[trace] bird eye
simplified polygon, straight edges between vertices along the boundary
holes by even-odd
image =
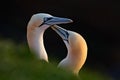
[[[54,18],[50,17],[46,17],[45,19],[44,17],[44,22],[48,21]]]
[[[66,32],[66,38],[68,38],[64,41],[67,41],[69,44],[68,36],[69,38],[69,34],[70,33]]]
[[[45,17],[43,22],[39,27],[43,25],[44,24],[46,24],[44,23],[50,20],[54,18],[51,17]]]
[[[62,31],[62,36],[63,34],[65,38],[62,39],[68,43],[69,43],[68,37],[69,39],[69,34],[66,30],[64,33]]]

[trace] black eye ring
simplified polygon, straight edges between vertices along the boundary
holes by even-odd
[[[54,18],[52,17],[45,17],[44,20],[44,22],[46,22]]]
[[[69,45],[69,39],[68,41],[69,35],[68,31],[65,31],[65,33],[61,32],[61,30],[57,29],[60,33],[66,37],[68,39],[63,39],[65,42],[66,40]]]
[[[48,21],[54,18],[52,17],[46,17],[43,19],[43,23],[40,25],[39,26],[39,27],[43,25]]]
[[[63,39],[69,43],[68,37],[69,39],[69,34],[70,33],[66,32],[65,31],[67,39]]]

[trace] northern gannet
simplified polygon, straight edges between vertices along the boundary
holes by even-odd
[[[27,36],[28,44],[30,48],[36,55],[39,59],[44,60],[47,62],[48,62],[48,57],[44,46],[43,35],[46,29],[50,27],[51,25],[62,24],[73,22],[71,21],[73,20],[66,18],[55,17],[49,14],[43,13],[37,13],[39,14],[34,14],[31,18],[27,26]]]
[[[85,39],[79,34],[75,32],[68,30],[67,30],[56,25],[55,25],[51,27],[54,31],[56,31],[58,35],[62,38],[67,48],[68,52],[67,57],[66,55],[66,59],[65,57],[59,64],[58,67],[64,68],[71,71],[75,74],[78,74],[79,71],[85,62],[86,61],[87,53],[87,45]]]

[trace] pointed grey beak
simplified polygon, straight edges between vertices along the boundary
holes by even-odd
[[[70,19],[66,18],[54,17],[45,17],[44,20],[44,24],[53,25],[60,24],[64,24],[74,22]]]
[[[63,40],[68,42],[68,40],[69,34],[67,30],[56,25],[54,25],[50,27],[63,39]]]

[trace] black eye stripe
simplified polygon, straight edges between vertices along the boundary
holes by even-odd
[[[69,37],[69,33],[67,32],[66,31],[67,37],[68,38]]]
[[[44,18],[44,22],[46,22],[54,18],[50,17],[47,17],[49,18]]]
[[[69,34],[66,30],[64,35],[63,31],[62,33],[61,30],[57,29],[60,33],[68,38],[69,36]],[[62,39],[68,42],[69,43],[68,39]]]
[[[40,25],[39,26],[39,27],[45,24],[45,22],[49,21],[50,20],[54,18],[52,17],[46,17],[43,19],[43,23]]]
[[[67,39],[69,36],[69,33],[68,32],[65,32],[66,34]],[[68,38],[67,40],[65,39],[63,39],[69,43]]]

